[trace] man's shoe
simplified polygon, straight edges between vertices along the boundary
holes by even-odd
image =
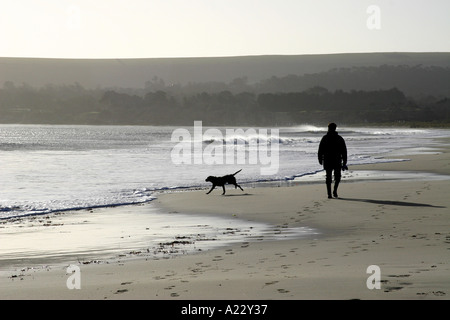
[[[338,198],[338,195],[336,191],[334,191],[333,194],[334,197],[337,198]]]

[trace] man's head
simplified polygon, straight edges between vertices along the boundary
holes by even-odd
[[[328,131],[331,132],[335,132],[337,127],[338,126],[334,123],[330,123],[328,126]]]

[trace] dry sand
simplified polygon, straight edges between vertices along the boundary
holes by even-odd
[[[319,234],[306,238],[290,240],[244,242],[218,249],[166,259],[152,260],[138,259],[80,266],[81,289],[69,290],[66,285],[68,277],[65,266],[51,268],[14,270],[2,273],[0,280],[0,299],[253,299],[450,299],[450,217],[449,180],[418,179],[408,181],[342,182],[339,192],[341,199],[327,199],[324,184],[307,184],[297,181],[296,186],[249,188],[243,192],[229,188],[225,197],[218,190],[207,196],[204,190],[163,194],[153,204],[172,212],[227,216],[236,219],[267,222],[282,228],[304,226],[316,228]],[[440,154],[412,156],[411,161],[358,167],[358,170],[397,170],[422,171],[450,175],[450,157],[447,149]],[[369,289],[366,282],[372,274],[367,273],[367,268],[372,265],[380,267],[380,289]]]

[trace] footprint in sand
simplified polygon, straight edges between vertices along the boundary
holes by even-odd
[[[403,289],[403,287],[388,287],[383,291],[386,292],[397,291]]]
[[[388,277],[403,278],[410,277],[410,275],[408,274],[403,274],[401,275],[388,275]]]
[[[114,294],[118,294],[128,292],[128,289],[121,289],[117,290]]]
[[[277,283],[280,281],[278,281],[274,280],[276,281],[266,282],[264,286],[272,285]]]
[[[128,292],[128,289],[119,289],[113,294],[119,294]],[[124,285],[129,285],[133,283],[131,282],[123,282],[121,283],[122,287]]]
[[[446,236],[444,243],[445,242],[446,243],[450,243],[450,236]]]
[[[278,289],[276,290],[280,293],[289,293],[289,290],[282,289]]]
[[[434,291],[430,292],[419,292],[415,294],[420,295],[426,296],[424,295],[432,294],[436,296],[442,296],[446,295],[446,293],[442,291]]]

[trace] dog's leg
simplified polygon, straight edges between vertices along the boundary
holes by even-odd
[[[211,189],[210,188],[209,192],[205,193],[208,194],[214,189],[215,189],[216,186],[214,184]]]
[[[221,186],[223,187],[223,191],[222,195],[225,195],[225,185]]]
[[[236,183],[234,183],[235,187],[236,190],[238,187],[243,191],[244,191],[241,187],[241,186]]]

